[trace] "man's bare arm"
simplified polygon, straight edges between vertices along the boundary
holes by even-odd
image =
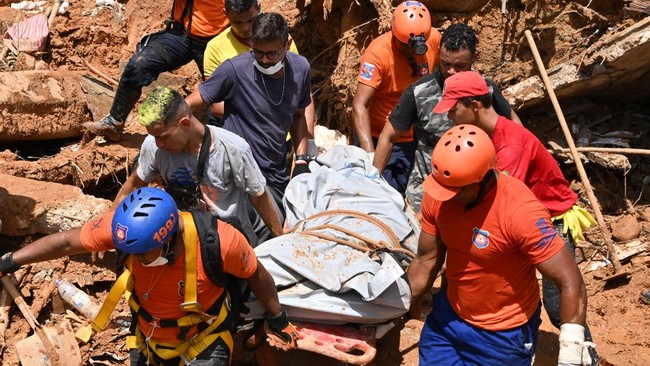
[[[382,174],[390,158],[394,144],[404,131],[394,128],[390,122],[386,123],[379,137],[374,157],[373,164]]]
[[[252,276],[246,279],[248,285],[255,296],[260,302],[269,316],[276,316],[280,314],[282,310],[278,297],[274,280],[262,264],[262,263],[258,261],[257,269]]]
[[[308,130],[307,126],[307,122],[305,118],[305,109],[297,109],[294,113],[293,122],[290,128],[291,139],[293,142],[294,147],[295,155],[302,155],[307,154],[307,140],[314,137]]]
[[[566,323],[585,324],[586,319],[587,297],[586,288],[583,280],[575,261],[565,246],[562,250],[549,259],[537,265],[537,268],[542,275],[553,282],[560,289],[560,320],[562,324]]]
[[[315,117],[315,107],[314,102],[313,95],[310,95],[311,102],[310,103],[304,110],[305,119],[308,133],[312,139],[314,135]]]
[[[122,186],[118,192],[115,198],[111,207],[111,211],[117,209],[117,205],[129,194],[138,188],[144,187],[148,184],[140,179],[135,170],[128,178]]]
[[[274,237],[279,236],[283,234],[282,225],[272,202],[269,194],[265,191],[261,195],[255,196],[249,193],[249,198],[252,204]]]
[[[81,229],[78,228],[49,235],[42,238],[20,249],[13,253],[13,259],[16,264],[22,265],[55,259],[74,254],[84,253],[87,252],[81,244]]]
[[[206,102],[203,99],[197,86],[194,91],[185,98],[185,102],[189,105],[192,111],[206,106]]]
[[[367,85],[359,83],[353,100],[353,122],[355,131],[360,147],[367,152],[374,152],[374,145],[372,139],[371,126],[369,112],[369,108],[375,93],[375,89]]]
[[[433,285],[434,281],[442,267],[445,259],[446,249],[437,237],[421,231],[418,243],[418,253],[408,268],[407,273],[412,292],[411,305],[409,312],[409,316],[413,319],[420,319],[422,302],[424,296]]]

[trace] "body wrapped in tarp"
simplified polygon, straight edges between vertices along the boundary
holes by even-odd
[[[284,200],[288,227],[294,230],[290,233],[267,241],[255,248],[259,260],[274,278],[281,303],[291,319],[337,324],[378,324],[399,317],[408,311],[411,293],[404,269],[410,259],[408,254],[416,250],[419,230],[411,210],[406,208],[403,198],[381,176],[368,160],[367,154],[354,146],[335,146],[310,164],[311,173],[299,175],[288,184]],[[246,317],[261,318],[263,310],[258,302],[247,303],[252,310]]]

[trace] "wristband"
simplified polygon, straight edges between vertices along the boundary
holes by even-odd
[[[280,314],[276,316],[272,317],[268,316],[265,311],[264,316],[270,328],[274,331],[278,332],[282,332],[289,324],[286,312],[283,307]]]
[[[13,252],[9,252],[0,257],[0,276],[6,275],[14,272],[18,270],[21,266],[21,265],[16,264],[13,259]]]
[[[303,161],[307,163],[311,160],[309,156],[305,154],[295,155],[295,160],[296,162],[301,161]]]

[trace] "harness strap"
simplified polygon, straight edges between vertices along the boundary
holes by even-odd
[[[133,260],[131,256],[128,257],[126,265],[127,267],[118,278],[112,287],[109,293],[92,323],[92,327],[94,331],[98,332],[104,329],[108,323],[111,315],[122,295],[124,294],[128,302],[132,296],[133,281],[130,268],[132,268]]]
[[[204,176],[205,167],[206,163],[212,143],[211,136],[211,132],[207,125],[204,125],[204,135],[199,153],[197,164],[197,187],[200,187],[201,182]]]
[[[227,304],[224,300],[218,315],[208,321],[209,325],[202,331],[189,340],[184,342],[172,343],[158,342],[154,340],[150,340],[146,342],[141,331],[137,329],[135,335],[127,336],[127,349],[137,349],[147,356],[152,352],[158,357],[164,360],[168,360],[179,356],[182,360],[181,365],[187,364],[215,341],[219,338],[222,338],[231,351],[234,343],[229,329],[219,331],[221,325],[228,315],[229,311]]]
[[[156,321],[158,326],[162,328],[171,327],[186,327],[195,325],[204,322],[205,322],[215,317],[211,315],[199,313],[191,313],[177,319],[156,319],[139,304],[136,299],[136,296],[132,296],[129,300],[129,304],[136,313],[148,322]]]
[[[179,21],[181,25],[184,25],[184,20],[186,16],[189,16],[188,23],[188,25],[185,32],[185,36],[189,35],[191,29],[193,10],[194,0],[186,0],[186,3],[180,18]]]
[[[195,223],[191,213],[187,212],[181,212],[180,214],[184,222],[185,266],[186,269],[185,274],[184,303],[181,304],[181,308],[185,311],[206,314],[201,311],[201,307],[197,300],[197,247],[199,243],[198,235]],[[206,135],[209,135],[210,131],[206,131]]]

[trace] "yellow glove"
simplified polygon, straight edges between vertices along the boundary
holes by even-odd
[[[596,224],[596,222],[589,212],[578,206],[574,205],[566,212],[553,218],[553,220],[563,219],[563,233],[565,236],[569,230],[575,243],[579,240],[585,240],[582,230],[590,227]]]

